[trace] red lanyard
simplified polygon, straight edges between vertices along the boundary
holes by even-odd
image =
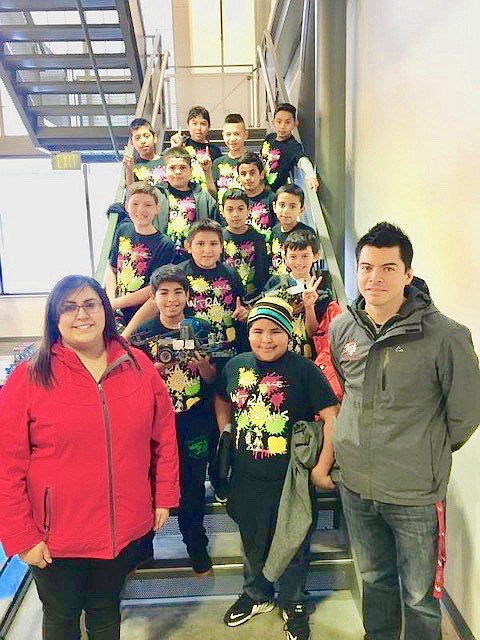
[[[437,517],[437,555],[435,575],[433,591],[433,597],[437,599],[441,599],[444,592],[444,571],[446,560],[446,521],[445,506],[443,501],[436,501],[435,506]]]

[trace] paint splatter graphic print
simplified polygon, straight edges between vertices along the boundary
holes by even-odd
[[[269,458],[287,453],[288,442],[287,436],[289,418],[288,412],[285,408],[287,382],[280,374],[272,372],[262,375],[252,369],[241,367],[239,373],[237,390],[231,393],[231,400],[235,407],[236,437],[236,449],[243,447],[255,459]]]

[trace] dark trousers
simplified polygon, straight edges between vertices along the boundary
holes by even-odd
[[[116,558],[109,560],[72,558],[56,558],[44,569],[31,567],[43,609],[43,640],[80,640],[80,615],[85,609],[85,620],[89,640],[118,640],[120,636],[120,594],[129,569],[129,556],[126,548]]]
[[[180,465],[180,502],[178,512],[178,525],[189,554],[193,555],[206,549],[208,542],[204,526],[205,496],[205,487],[206,471],[210,453],[209,451],[210,431],[214,429],[213,418],[210,408],[206,407],[204,411],[186,412],[176,414],[177,436]]]
[[[264,580],[258,580],[267,558],[274,535],[279,504],[283,485],[282,481],[262,481],[246,479],[234,474],[232,478],[231,491],[227,507],[229,513],[238,524],[244,552],[244,592],[256,601],[264,601],[273,598],[273,588],[267,589]],[[283,609],[291,608],[294,604],[304,601],[306,596],[305,587],[309,566],[311,537],[316,525],[316,513],[314,510],[314,521],[302,544],[278,581],[278,604]]]
[[[420,506],[405,506],[383,503],[365,499],[341,485],[341,497],[349,535],[363,583],[363,620],[368,640],[399,640],[402,623],[402,599],[405,624],[405,640],[441,640],[441,615],[439,602],[432,595],[436,563],[437,517],[434,505]]]

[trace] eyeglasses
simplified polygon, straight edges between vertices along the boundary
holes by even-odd
[[[63,315],[76,316],[81,308],[88,314],[94,314],[98,312],[104,306],[100,301],[91,300],[79,305],[75,303],[64,303],[60,308],[60,314]]]

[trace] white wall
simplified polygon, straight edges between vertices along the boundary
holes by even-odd
[[[470,327],[477,350],[480,354],[480,264],[478,247],[480,239],[480,39],[477,34],[480,21],[480,2],[475,0],[358,0],[350,0],[349,15],[354,24],[348,24],[349,47],[354,47],[354,67],[347,70],[351,92],[347,112],[351,109],[353,181],[354,232],[359,236],[375,223],[385,219],[399,224],[411,237],[415,250],[414,271],[428,282],[435,302],[441,311]],[[446,580],[447,590],[476,637],[480,637],[480,501],[478,495],[480,488],[480,433],[477,433],[463,450],[456,454],[448,498],[448,558]]]

